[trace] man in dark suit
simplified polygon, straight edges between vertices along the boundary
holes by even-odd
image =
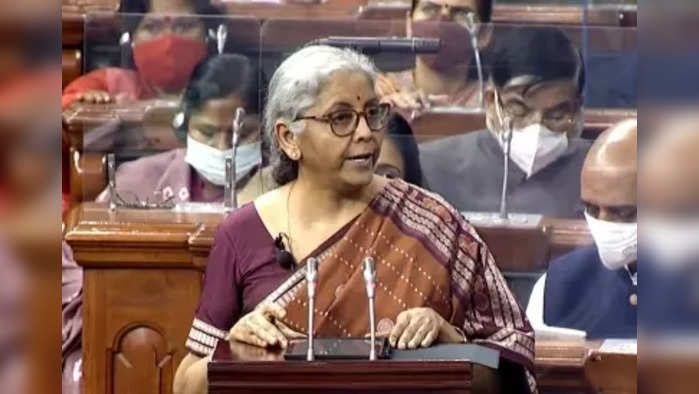
[[[553,261],[549,266],[547,273],[536,283],[526,312],[535,329],[549,326],[570,328],[585,331],[588,338],[637,338],[637,210],[636,191],[637,169],[637,128],[635,119],[621,123],[604,132],[595,142],[586,158],[581,175],[581,198],[585,207],[585,216],[594,241],[593,245],[582,247]]]

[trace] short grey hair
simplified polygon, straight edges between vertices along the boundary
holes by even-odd
[[[267,100],[264,112],[263,125],[267,137],[271,143],[272,148],[272,163],[275,167],[275,177],[278,183],[284,184],[296,178],[297,167],[291,175],[277,176],[279,172],[276,167],[295,164],[280,150],[274,134],[275,123],[279,120],[284,121],[292,132],[301,133],[305,128],[305,121],[294,121],[297,117],[315,104],[322,87],[334,73],[341,71],[356,71],[364,73],[374,86],[378,72],[372,61],[366,56],[351,50],[319,45],[303,47],[286,59],[277,69],[273,75],[268,88]],[[278,169],[285,173],[290,169]]]

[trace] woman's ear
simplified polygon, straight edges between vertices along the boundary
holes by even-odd
[[[278,119],[275,123],[274,134],[279,147],[291,160],[298,161],[301,157],[301,152],[299,146],[298,136],[290,130],[286,122]]]

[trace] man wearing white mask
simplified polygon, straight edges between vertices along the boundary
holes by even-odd
[[[573,218],[578,215],[579,174],[590,143],[579,138],[582,131],[582,96],[585,80],[584,64],[579,52],[561,30],[548,27],[519,27],[496,31],[493,44],[485,60],[491,72],[485,95],[487,129],[438,140],[421,146],[421,159],[427,184],[461,210],[493,212],[499,209],[504,163],[504,134],[512,130],[511,151],[508,178],[508,199],[511,212],[539,214],[552,217]]]
[[[585,217],[594,241],[593,245],[582,247],[551,262],[547,271],[534,286],[527,310],[527,314],[536,330],[549,326],[571,328],[586,332],[588,338],[635,338],[637,323],[637,211],[636,190],[637,168],[637,128],[635,119],[617,124],[600,135],[587,155],[581,175],[581,198],[585,207]]]
[[[203,61],[195,69],[188,84],[183,93],[180,108],[173,121],[174,132],[181,139],[186,141],[186,148],[165,152],[126,163],[119,167],[116,173],[116,192],[122,200],[151,201],[170,200],[174,202],[218,202],[223,200],[225,180],[225,158],[233,155],[233,123],[238,107],[248,112],[242,119],[235,156],[238,202],[242,204],[276,186],[271,177],[271,170],[263,168],[263,150],[257,111],[257,73],[247,58],[241,55],[223,54]],[[109,200],[108,188],[99,196],[98,201]]]

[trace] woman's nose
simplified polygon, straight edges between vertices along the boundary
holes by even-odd
[[[366,139],[371,137],[372,132],[368,125],[366,118],[364,116],[360,116],[357,126],[357,129],[355,130],[354,137],[357,139]]]
[[[451,6],[445,4],[441,6],[440,13],[442,20],[449,20],[451,16]]]
[[[232,148],[232,135],[230,130],[222,129],[217,133],[216,142],[216,148],[220,150],[226,150]]]
[[[532,115],[531,122],[534,124],[541,124],[543,121],[543,113],[538,111]]]

